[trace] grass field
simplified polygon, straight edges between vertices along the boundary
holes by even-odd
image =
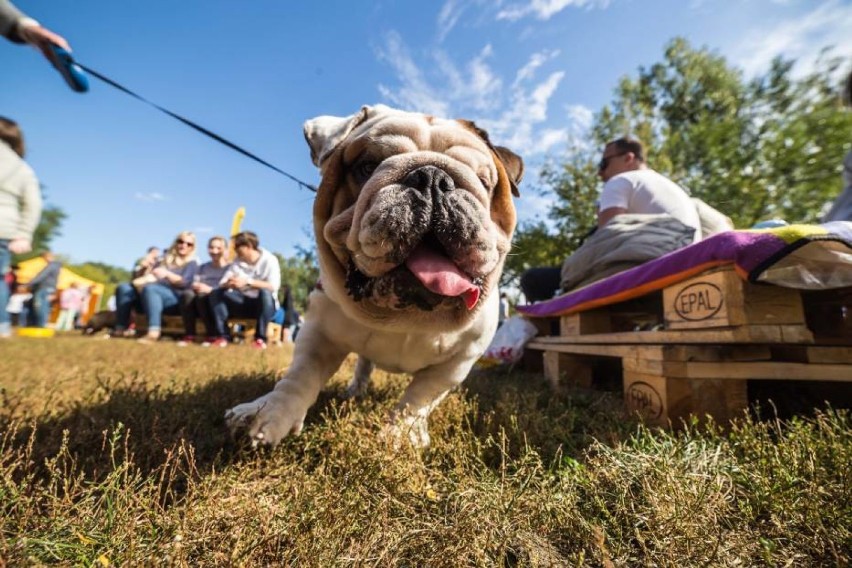
[[[223,410],[267,391],[291,357],[289,346],[258,352],[239,346],[221,350],[65,336],[49,340],[17,338],[0,342],[0,566],[64,565],[291,566],[846,566],[852,559],[852,435],[849,412],[829,411],[790,421],[744,419],[727,432],[693,426],[675,434],[648,430],[622,413],[618,395],[597,392],[554,397],[539,376],[504,370],[476,373],[433,414],[430,451],[394,450],[379,434],[386,414],[408,379],[378,371],[367,399],[344,402],[341,396],[355,360],[341,368],[310,412],[304,433],[271,451],[251,451],[232,441],[224,428]]]

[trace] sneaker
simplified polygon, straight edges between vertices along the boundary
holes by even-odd
[[[191,335],[187,335],[183,337],[177,342],[177,346],[181,346],[181,347],[189,345],[194,343],[195,341],[195,337]]]
[[[159,340],[160,336],[160,332],[149,332],[144,336],[135,340],[139,343],[144,344],[151,344],[155,343]]]
[[[267,348],[267,343],[262,339],[257,338],[252,342],[251,347],[258,350],[263,350]]]
[[[110,333],[110,337],[119,338],[132,338],[136,336],[135,330],[131,329],[116,329]]]
[[[218,338],[208,338],[208,341],[205,341],[202,343],[202,347],[211,347],[224,348],[228,346],[228,340],[222,336]]]

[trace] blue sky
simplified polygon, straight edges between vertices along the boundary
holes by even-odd
[[[17,0],[18,7],[70,40],[76,59],[146,97],[217,132],[311,184],[319,180],[301,133],[302,122],[317,115],[350,115],[364,104],[384,103],[402,108],[476,120],[496,141],[524,155],[530,174],[518,205],[522,220],[544,212],[548,200],[532,191],[536,170],[547,157],[559,157],[569,137],[582,137],[595,111],[609,101],[619,78],[662,59],[663,46],[677,34],[716,51],[750,75],[761,70],[778,53],[810,63],[820,48],[835,44],[837,53],[852,54],[852,0],[449,0],[429,2],[409,0],[347,0],[299,2],[281,0],[77,1]],[[257,231],[262,245],[289,256],[297,245],[308,245],[312,193],[91,77],[90,93],[74,94],[36,51],[0,41],[0,114],[16,119],[23,127],[29,148],[28,160],[46,188],[46,199],[69,214],[52,248],[75,262],[96,261],[127,267],[150,245],[167,245],[180,230],[194,230],[201,242],[216,233],[227,233],[236,208],[247,208],[242,228]]]

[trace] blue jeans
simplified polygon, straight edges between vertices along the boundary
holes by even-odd
[[[0,239],[0,333],[9,333],[11,329],[11,321],[10,316],[6,309],[10,294],[9,286],[4,279],[10,268],[11,262],[11,253],[8,247],[10,241],[6,239]]]
[[[32,310],[29,316],[32,324],[36,327],[43,328],[47,327],[47,325],[51,311],[51,303],[48,297],[56,291],[52,288],[38,288],[32,291],[33,295],[31,300]]]
[[[144,311],[148,319],[148,330],[160,330],[162,326],[162,316],[164,312],[176,313],[180,300],[179,292],[169,286],[159,283],[153,283],[145,286],[142,291],[141,296],[141,303]]]
[[[134,308],[141,312],[140,298],[135,288],[129,283],[122,283],[117,286],[115,291],[116,305],[116,329],[120,331],[127,329],[129,327],[131,314]]]
[[[259,290],[259,295],[256,299],[248,297],[236,290],[217,288],[208,296],[211,309],[215,336],[222,337],[227,337],[226,324],[229,316],[244,318],[255,318],[257,322],[255,333],[257,339],[267,340],[266,333],[267,327],[275,312],[275,305],[271,290]]]

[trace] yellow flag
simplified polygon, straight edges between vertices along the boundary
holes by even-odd
[[[235,213],[232,221],[231,230],[229,236],[229,242],[228,261],[234,261],[235,253],[233,237],[240,232],[242,221],[245,215],[245,208],[241,206]]]

